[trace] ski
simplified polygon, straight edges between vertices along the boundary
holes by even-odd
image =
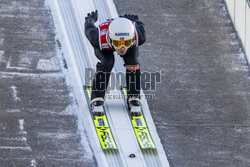
[[[84,85],[84,92],[89,105],[89,110],[91,113],[95,127],[99,140],[103,150],[108,150],[113,149],[117,150],[117,147],[112,134],[111,131],[108,121],[105,114],[101,116],[96,116],[92,114],[90,106],[91,95],[91,91],[92,87],[89,85]]]
[[[146,122],[144,118],[143,112],[142,111],[142,115],[138,116],[132,116],[128,110],[128,112],[131,118],[131,122],[134,129],[135,135],[136,133],[137,140],[142,150],[143,149],[156,149],[155,145],[152,139]],[[127,91],[126,86],[122,86],[121,89],[122,92],[124,96],[125,103],[127,106]]]

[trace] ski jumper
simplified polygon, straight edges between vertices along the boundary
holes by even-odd
[[[110,76],[110,71],[111,73],[114,63],[114,54],[113,54],[115,50],[109,42],[108,39],[108,27],[111,21],[107,21],[102,23],[96,27],[93,19],[87,19],[85,22],[85,33],[87,37],[94,49],[95,54],[99,61],[96,65],[96,73],[92,85],[92,93],[91,98],[102,97],[104,98],[106,89],[107,88]],[[126,83],[128,92],[128,96],[135,96],[140,97],[141,78],[140,77],[141,73],[140,72],[140,68],[138,60],[139,52],[138,46],[143,44],[146,39],[143,22],[137,21],[133,23],[135,30],[134,42],[128,50],[125,55],[122,56],[125,64],[124,65],[126,68]]]

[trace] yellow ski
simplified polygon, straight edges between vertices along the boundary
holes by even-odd
[[[155,145],[151,137],[148,127],[144,118],[143,114],[140,116],[133,116],[129,113],[131,117],[132,126],[133,126],[138,142],[142,150],[143,149],[156,149]],[[125,103],[127,104],[126,100],[127,98],[127,93],[126,86],[122,86],[122,90],[123,94],[125,97]]]
[[[110,127],[105,114],[102,116],[95,116],[92,114],[93,115],[93,119],[97,134],[101,145],[103,150],[116,149],[117,149],[117,147],[112,135]],[[88,99],[88,104],[90,104],[91,96],[91,88],[93,88],[89,85],[85,85],[84,87],[84,91],[87,99]]]

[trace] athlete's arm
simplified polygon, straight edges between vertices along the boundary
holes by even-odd
[[[138,35],[139,42],[138,45],[142,45],[146,40],[146,34],[144,28],[144,24],[140,21],[136,21],[136,24],[135,24]]]
[[[86,18],[85,16],[85,25],[84,23],[85,29],[85,34],[90,42],[94,48],[99,48],[99,35],[98,28],[94,25],[97,20],[98,16],[98,15],[97,11],[89,13],[88,14]]]
[[[135,24],[138,35],[139,42],[138,45],[142,45],[146,40],[146,34],[144,29],[144,25],[140,20],[139,22],[139,17],[136,15],[125,14],[124,16],[120,16],[120,17],[124,17],[134,22],[135,22]]]

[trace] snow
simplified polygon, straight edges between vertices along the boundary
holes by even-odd
[[[17,95],[17,87],[15,86],[11,86],[12,91],[12,95],[14,99],[14,101],[18,102],[19,100],[20,102],[20,99]]]
[[[18,109],[12,109],[7,111],[9,113],[19,113],[21,111]]]
[[[103,166],[108,166],[107,161],[115,163],[118,165],[126,165],[131,166],[137,164],[144,165],[151,160],[143,156],[138,144],[125,106],[123,100],[107,100],[106,105],[108,111],[107,116],[110,122],[113,134],[118,146],[121,151],[121,162],[117,163],[116,157],[108,158],[108,155],[104,155],[102,151],[93,125],[91,116],[88,110],[88,105],[82,90],[85,80],[85,68],[94,68],[97,61],[96,57],[94,55],[93,49],[85,36],[83,27],[83,20],[87,13],[97,9],[99,12],[99,19],[97,24],[106,19],[118,17],[116,9],[112,0],[100,1],[95,0],[91,1],[84,0],[82,1],[74,0],[70,1],[64,0],[61,1],[49,0],[45,3],[50,6],[53,16],[56,29],[56,39],[60,42],[62,50],[57,50],[59,56],[63,55],[67,63],[68,69],[68,74],[63,68],[63,71],[66,75],[68,85],[73,88],[75,99],[78,103],[77,115],[78,119],[78,129],[82,139],[82,144],[84,148],[89,148],[87,143],[90,143],[97,160],[98,165]],[[145,114],[151,133],[158,148],[160,160],[162,164],[168,166],[167,160],[163,149],[161,145],[147,105],[146,99],[142,99],[144,106]],[[125,70],[123,66],[123,61],[120,57],[116,55],[116,62],[113,71],[116,72]],[[128,152],[133,152],[137,154],[138,159],[132,159],[127,157]],[[120,90],[111,91],[112,94],[121,94]],[[90,149],[86,151],[90,153],[90,158],[92,153]],[[67,108],[64,112],[68,113]],[[85,135],[85,129],[88,136]],[[72,109],[70,106],[69,111]],[[122,122],[123,126],[119,123]],[[151,157],[153,160],[155,157]],[[88,138],[91,139],[89,142]]]
[[[37,164],[35,159],[32,159],[31,162],[31,167],[36,167]]]
[[[12,146],[14,147],[10,146],[0,146],[0,151],[1,149],[14,150],[21,150],[32,151],[31,148],[32,147],[27,146],[23,147],[19,146],[21,147],[16,147]]]
[[[27,134],[27,131],[24,130],[24,119],[20,119],[19,122],[19,133],[22,134]]]
[[[0,63],[3,62],[4,62],[4,51],[1,51],[0,49]]]
[[[58,71],[59,69],[58,64],[57,66],[53,58],[51,59],[40,59],[37,66],[37,70],[48,71]]]
[[[73,71],[65,69],[63,63],[65,59],[65,55],[69,57],[73,55],[71,51],[67,51],[66,52],[65,47],[70,44],[66,42],[68,37],[66,36],[65,35],[65,30],[61,26],[62,17],[59,11],[55,1],[51,0],[46,0],[45,3],[46,6],[51,9],[51,12],[54,19],[54,24],[56,28],[55,30],[56,32],[56,37],[57,41],[65,48],[61,48],[61,46],[57,46],[56,50],[58,61],[60,64],[62,72],[66,79],[66,83],[68,87],[72,89],[75,85],[75,84],[80,82],[79,77],[74,77],[73,75],[77,76],[77,71]],[[91,149],[89,144],[90,142],[86,134],[87,133],[84,124],[84,115],[82,115],[82,112],[87,110],[81,110],[78,106],[76,99],[79,95],[79,90],[82,90],[82,87],[78,87],[73,90],[74,94],[72,92],[70,95],[73,99],[73,104],[68,106],[65,110],[60,113],[60,115],[76,115],[78,119],[77,118],[78,132],[81,137],[81,143],[82,147],[84,150],[84,161],[89,162],[91,162],[93,157],[93,152]],[[67,67],[71,69],[74,69],[75,64],[71,64],[71,62],[67,61]],[[64,133],[64,134],[60,133],[59,136],[61,138],[67,137],[69,134]],[[88,124],[89,123],[85,121],[85,123],[87,123]]]
[[[4,39],[2,38],[0,38],[0,46],[2,46],[4,41]]]

